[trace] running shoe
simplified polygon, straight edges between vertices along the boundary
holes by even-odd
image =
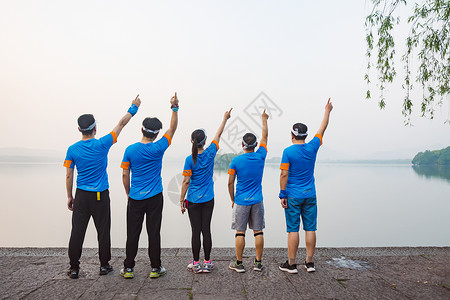
[[[253,270],[256,271],[260,271],[258,272],[262,271],[263,267],[262,261],[257,262],[255,258],[254,263]]]
[[[199,261],[197,261],[191,260],[188,265],[187,268],[188,270],[193,272],[194,273],[199,273],[203,272],[202,266],[201,265]]]
[[[150,278],[157,278],[161,276],[166,274],[166,269],[164,267],[160,266],[159,268],[153,268],[150,274]]]
[[[213,262],[211,259],[208,261],[204,260],[203,265],[203,272],[206,273],[210,273],[214,267]]]
[[[109,265],[101,266],[100,268],[99,275],[105,275],[111,272],[112,270],[113,272],[113,268],[112,266],[108,264]]]
[[[133,268],[124,268],[120,270],[120,274],[123,278],[127,279],[131,279],[135,277],[134,276]]]
[[[234,270],[239,273],[241,273],[245,272],[245,269],[242,263],[238,264],[237,261],[233,261],[235,262],[231,262],[229,266],[229,269]]]
[[[279,269],[285,272],[287,272],[291,274],[297,274],[298,272],[296,265],[296,264],[289,265],[289,261],[287,259],[287,261],[279,266]]]
[[[305,260],[305,267],[308,273],[309,272],[315,272],[316,270],[314,264],[314,262],[308,262],[308,264]]]
[[[67,273],[68,276],[73,279],[77,279],[79,276],[79,269],[70,268]]]

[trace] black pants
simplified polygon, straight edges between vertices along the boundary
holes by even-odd
[[[79,260],[82,253],[82,248],[87,227],[91,216],[93,217],[94,222],[97,232],[99,253],[99,257],[101,266],[109,265],[108,264],[111,257],[111,243],[110,236],[111,218],[110,205],[109,190],[102,191],[98,200],[97,192],[91,192],[78,189],[77,188],[73,205],[72,224],[72,228],[68,252],[71,268],[78,269],[80,264]]]
[[[127,214],[127,230],[126,253],[126,258],[124,262],[124,268],[133,268],[135,265],[135,258],[138,250],[139,238],[141,233],[144,216],[146,213],[146,224],[149,243],[148,248],[148,253],[152,268],[157,268],[161,266],[161,261],[160,256],[161,252],[160,231],[162,219],[163,199],[162,192],[152,197],[142,200],[135,200],[131,198],[128,199]]]
[[[192,230],[192,236],[191,241],[193,257],[194,261],[198,261],[201,244],[200,237],[200,232],[203,237],[203,245],[205,260],[210,260],[210,255],[212,247],[212,242],[210,226],[214,205],[214,198],[208,202],[202,203],[196,203],[188,202],[188,212]]]

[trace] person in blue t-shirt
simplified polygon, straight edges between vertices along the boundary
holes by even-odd
[[[143,122],[141,131],[143,136],[140,142],[131,145],[126,148],[121,165],[123,172],[123,183],[128,200],[127,211],[127,227],[126,258],[124,261],[124,267],[120,272],[121,276],[127,279],[133,278],[134,274],[133,270],[138,249],[138,244],[144,218],[146,215],[146,225],[149,242],[148,253],[150,260],[152,269],[150,275],[151,278],[156,278],[166,273],[165,268],[161,266],[161,251],[160,232],[162,219],[163,199],[163,190],[161,174],[163,155],[171,143],[172,139],[177,127],[178,121],[178,100],[176,92],[170,101],[172,112],[170,127],[165,133],[162,138],[155,142],[162,127],[161,121],[157,118],[145,118]]]
[[[72,278],[78,278],[81,253],[84,239],[90,217],[93,217],[98,236],[100,267],[100,275],[105,275],[114,269],[108,264],[111,257],[110,227],[111,223],[110,205],[108,176],[106,172],[107,164],[107,156],[110,148],[116,141],[123,128],[138,111],[141,101],[137,95],[127,113],[110,133],[99,139],[95,139],[97,129],[95,120],[92,114],[84,114],[78,118],[78,129],[82,134],[82,139],[68,148],[64,164],[66,168],[66,187],[68,200],[67,205],[68,209],[72,211],[72,227],[68,252],[70,263],[70,268],[67,274]],[[73,180],[75,166],[77,170],[77,187],[74,199],[73,195]]]
[[[300,217],[302,221],[305,234],[306,254],[305,267],[308,272],[315,272],[313,258],[316,242],[317,204],[314,175],[314,170],[316,158],[318,150],[322,143],[322,138],[328,125],[330,113],[333,108],[329,98],[325,108],[325,113],[319,129],[313,139],[309,142],[305,144],[305,140],[308,135],[307,126],[301,123],[294,124],[291,133],[291,138],[293,145],[285,149],[283,153],[280,167],[281,171],[280,178],[280,194],[281,204],[284,209],[288,235],[288,260],[279,266],[280,270],[290,273],[298,273],[295,262],[299,241],[299,237]]]
[[[238,272],[245,272],[242,257],[245,245],[245,234],[248,224],[249,228],[253,230],[255,239],[256,256],[253,266],[253,270],[258,271],[262,271],[262,258],[264,242],[262,230],[265,228],[264,211],[262,188],[262,180],[267,150],[268,127],[267,122],[269,117],[264,110],[262,117],[262,136],[259,149],[255,152],[257,144],[257,138],[253,133],[244,134],[242,146],[245,153],[234,158],[231,163],[228,172],[229,176],[228,187],[233,209],[232,216],[232,229],[236,231],[235,240],[236,260],[229,265],[229,268]],[[237,177],[236,192],[234,185]]]
[[[213,263],[210,257],[212,246],[212,242],[210,226],[214,205],[214,184],[213,180],[214,160],[219,147],[219,142],[227,121],[231,116],[231,109],[224,113],[223,119],[210,145],[205,150],[204,147],[207,138],[206,133],[203,129],[198,129],[192,132],[191,136],[192,148],[192,154],[186,158],[183,173],[184,178],[182,185],[180,198],[181,212],[184,213],[187,207],[192,231],[191,242],[193,257],[186,268],[195,273],[203,272],[208,273],[213,269]],[[204,260],[202,266],[199,260],[201,243],[200,238],[201,233],[203,237]]]

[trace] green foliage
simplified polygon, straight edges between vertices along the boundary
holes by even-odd
[[[412,163],[415,165],[449,165],[450,167],[450,147],[449,147],[439,150],[435,150],[433,151],[427,150],[424,152],[420,152],[413,158]]]
[[[231,153],[227,153],[223,154],[217,154],[215,158],[214,167],[216,170],[223,171],[227,171],[231,162],[233,158],[237,156],[239,154]]]
[[[423,91],[420,106],[421,116],[433,119],[436,106],[441,106],[444,97],[450,93],[449,79],[450,75],[450,22],[450,0],[424,0],[421,5],[416,3],[413,13],[407,21],[410,26],[410,31],[406,41],[406,52],[401,56],[405,71],[405,76],[402,86],[405,91],[402,112],[406,124],[410,124],[410,118],[413,108],[413,101],[410,96],[414,81],[420,85]],[[367,73],[364,78],[368,85],[366,96],[367,100],[371,98],[369,73],[371,67],[375,66],[378,76],[380,94],[379,105],[382,110],[386,104],[384,93],[387,84],[391,83],[397,74],[394,64],[395,48],[395,41],[392,33],[394,26],[400,24],[400,18],[393,15],[399,5],[406,5],[407,0],[372,0],[374,6],[372,11],[366,18],[365,26],[367,31],[366,38],[368,63],[367,68]],[[411,62],[413,57],[419,57],[419,66],[416,71],[416,79],[412,80],[412,69]],[[373,51],[376,51],[376,63],[372,62]],[[419,52],[417,54],[413,53],[416,48]]]

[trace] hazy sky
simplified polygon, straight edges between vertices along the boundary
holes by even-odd
[[[187,155],[190,150],[189,136],[192,130],[202,127],[213,137],[226,108],[234,107],[231,121],[241,130],[245,123],[249,130],[259,133],[260,129],[244,111],[254,109],[253,100],[263,91],[278,108],[269,121],[269,156],[281,156],[282,149],[290,143],[290,128],[295,121],[308,124],[311,138],[319,126],[327,98],[331,97],[335,108],[323,141],[326,150],[356,157],[366,157],[378,152],[412,153],[421,149],[433,149],[450,145],[450,126],[444,123],[450,113],[448,98],[434,120],[420,119],[417,104],[412,119],[414,127],[404,127],[401,112],[403,93],[399,79],[387,91],[387,109],[380,111],[375,100],[364,101],[366,86],[363,80],[366,65],[364,19],[369,9],[368,2],[359,0],[327,1],[60,1],[40,1],[2,0],[0,4],[0,98],[1,120],[0,147],[21,147],[64,150],[80,138],[75,121],[80,114],[93,113],[98,122],[98,137],[109,132],[128,109],[131,100],[139,93],[142,100],[141,109],[124,130],[114,151],[118,155],[128,145],[140,139],[140,125],[145,116],[158,116],[167,130],[170,116],[169,99],[176,90],[180,98],[179,127],[168,156]],[[401,39],[409,27],[404,27],[395,34]],[[399,78],[403,78],[399,62]]]

